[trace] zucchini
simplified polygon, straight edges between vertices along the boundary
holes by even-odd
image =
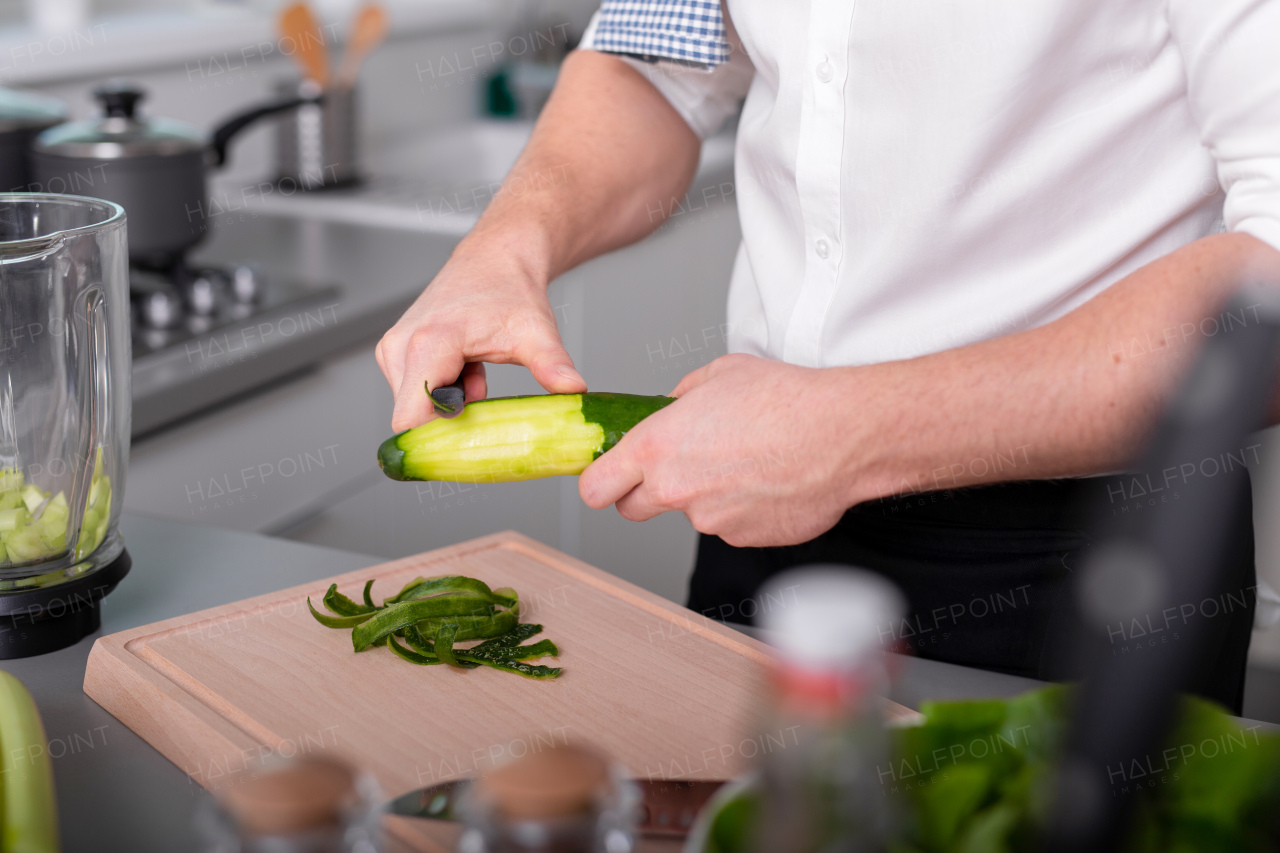
[[[56,798],[48,743],[39,713],[30,694],[17,678],[0,669],[0,850],[27,853],[58,853],[59,843]]]
[[[644,418],[675,401],[671,397],[603,393],[498,398],[467,404],[462,413],[453,419],[438,418],[385,440],[378,450],[378,463],[385,474],[395,480],[434,480],[460,482],[507,482],[580,473]]]

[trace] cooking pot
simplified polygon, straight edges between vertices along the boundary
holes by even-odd
[[[47,129],[37,136],[32,151],[34,181],[46,192],[78,194],[112,201],[124,207],[128,218],[129,255],[132,263],[161,270],[172,266],[206,235],[209,210],[206,171],[226,163],[228,144],[236,134],[259,119],[319,101],[320,97],[295,96],[258,106],[237,115],[220,125],[209,139],[187,123],[162,118],[142,119],[135,113],[146,92],[136,86],[116,82],[93,92],[104,108],[102,118],[68,123]]]
[[[0,192],[25,191],[32,180],[29,159],[29,149],[35,136],[40,132],[66,120],[66,109],[60,102],[52,99],[0,88]]]

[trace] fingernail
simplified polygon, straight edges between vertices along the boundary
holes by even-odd
[[[565,378],[573,381],[584,382],[583,378],[571,365],[563,364],[556,367],[556,372]]]

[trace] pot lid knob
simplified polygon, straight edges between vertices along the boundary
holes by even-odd
[[[93,94],[103,107],[105,116],[109,118],[118,117],[134,119],[137,103],[145,97],[145,91],[136,85],[123,82],[113,82],[96,89]]]

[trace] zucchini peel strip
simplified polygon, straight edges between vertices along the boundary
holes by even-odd
[[[372,596],[373,579],[365,582],[360,603],[339,592],[333,583],[321,600],[328,613],[322,613],[307,599],[310,614],[321,624],[334,629],[352,628],[352,644],[355,652],[386,645],[397,657],[419,665],[445,664],[462,670],[484,666],[534,679],[555,679],[563,669],[527,662],[547,657],[558,657],[561,651],[549,638],[521,645],[543,630],[540,624],[519,623],[520,604],[517,592],[509,587],[493,589],[477,579],[454,575],[414,579],[378,606]],[[481,641],[469,648],[459,647],[458,642]]]

